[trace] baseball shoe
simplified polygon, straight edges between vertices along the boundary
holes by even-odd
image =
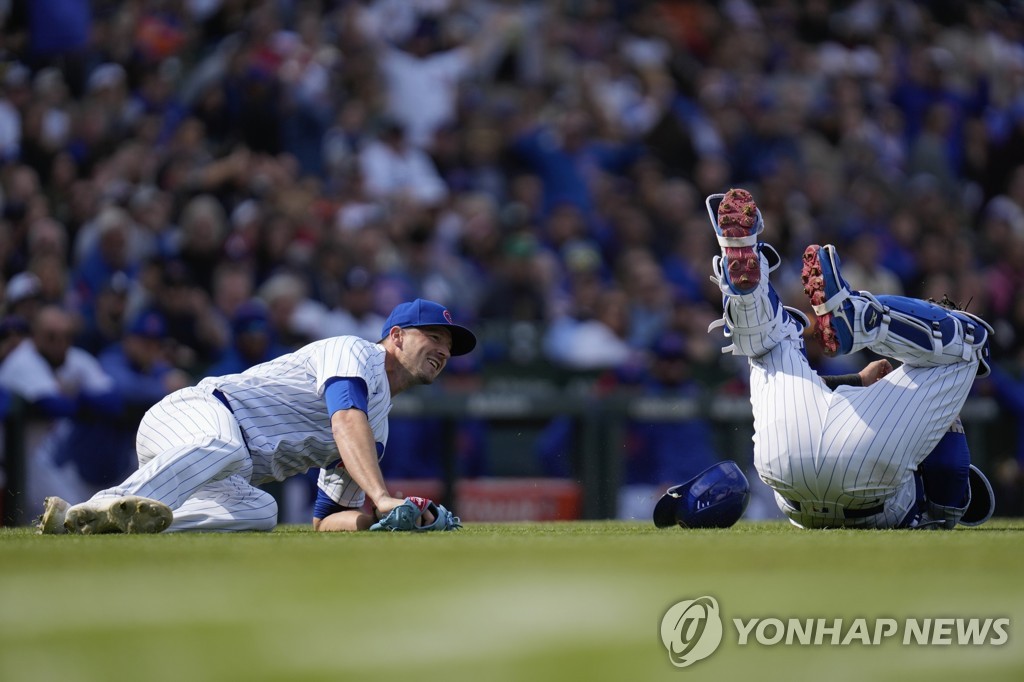
[[[823,345],[826,355],[831,356],[849,353],[854,344],[854,308],[849,299],[852,291],[839,272],[839,258],[833,245],[810,245],[805,249],[801,276],[804,292],[808,297],[817,319],[814,332]]]
[[[763,220],[750,192],[744,189],[730,189],[727,193],[712,195],[707,198],[706,204],[723,253],[721,257],[721,273],[732,293],[741,295],[751,293],[760,282],[761,268],[758,241],[758,235],[763,229]]]
[[[160,533],[169,527],[173,519],[172,511],[166,504],[136,495],[85,502],[74,506],[67,510],[64,525],[67,532],[81,534],[128,533]]]
[[[62,534],[66,533],[64,525],[66,514],[70,506],[69,502],[59,497],[51,496],[44,499],[44,509],[43,513],[36,523],[37,533],[42,534]]]

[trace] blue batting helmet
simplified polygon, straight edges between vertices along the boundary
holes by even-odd
[[[656,505],[653,514],[654,524],[660,528],[676,525],[686,528],[727,528],[735,524],[743,514],[749,501],[750,489],[748,480],[738,465],[730,460],[724,460],[704,470],[686,483],[669,488]]]

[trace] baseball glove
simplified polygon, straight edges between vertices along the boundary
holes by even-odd
[[[372,531],[410,531],[415,532],[448,531],[455,530],[462,527],[460,519],[442,505],[436,504],[431,500],[419,497],[407,497],[402,504],[395,507],[368,529]],[[434,516],[434,521],[428,525],[419,525],[423,514],[428,509]]]

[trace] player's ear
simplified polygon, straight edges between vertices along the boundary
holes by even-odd
[[[404,336],[404,329],[396,325],[392,327],[389,331],[389,337],[394,345],[398,348],[402,348],[402,343]]]

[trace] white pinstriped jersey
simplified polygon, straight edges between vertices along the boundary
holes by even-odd
[[[302,473],[312,467],[321,467],[320,486],[330,497],[344,506],[356,506],[362,503],[362,492],[341,467],[323,468],[339,460],[324,396],[325,382],[334,377],[359,377],[365,382],[368,390],[367,417],[380,455],[386,445],[388,434],[388,417],[392,401],[384,365],[385,351],[381,345],[352,336],[343,336],[314,342],[294,352],[251,368],[242,373],[204,379],[197,386],[203,389],[220,389],[227,397],[246,440],[253,462],[252,484],[256,485]]]

